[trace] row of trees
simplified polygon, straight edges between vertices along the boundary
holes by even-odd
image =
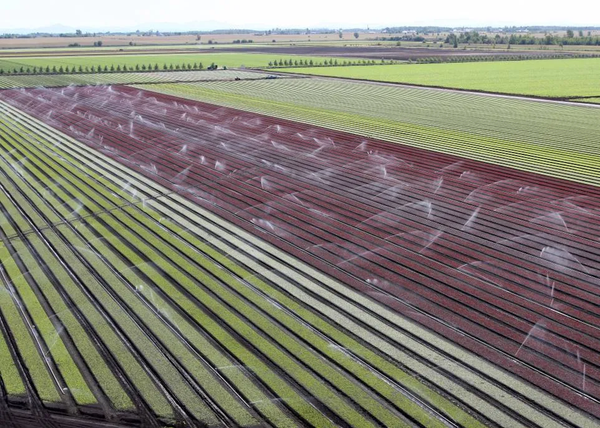
[[[152,64],[144,65],[137,64],[134,66],[122,65],[86,66],[63,66],[29,67],[21,66],[20,68],[8,69],[9,70],[0,69],[0,75],[6,74],[21,75],[55,74],[98,73],[125,72],[147,72],[170,71],[177,71],[200,70],[204,69],[203,63],[194,63],[170,65],[165,64],[161,67],[157,64]],[[216,64],[212,63],[208,70],[215,70],[219,67]]]
[[[286,60],[280,59],[278,60],[269,62],[268,67],[272,68],[279,67],[307,67],[314,66],[348,66],[361,65],[394,64],[398,62],[392,60],[387,60],[381,59],[381,61],[371,60],[366,60],[362,59],[353,61],[332,59],[322,61],[310,60]]]
[[[379,37],[374,38],[377,41],[394,41],[398,42],[405,41],[419,42],[423,42],[426,40],[423,36],[413,35],[405,35],[401,36]]]
[[[557,45],[561,46],[568,45],[591,45],[600,46],[600,37],[596,36],[592,36],[589,30],[586,36],[581,29],[576,37],[572,30],[568,30],[566,36],[559,36],[547,33],[542,37],[538,37],[528,34],[517,34],[503,35],[497,34],[492,37],[485,34],[481,34],[476,31],[460,33],[459,36],[453,33],[448,35],[444,43],[453,44],[456,48],[458,44],[500,44],[523,45]]]

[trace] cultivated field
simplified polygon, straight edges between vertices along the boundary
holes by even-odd
[[[0,75],[0,426],[13,428],[312,427],[590,428],[600,426],[600,109],[594,106],[429,88],[235,69],[206,71]],[[311,68],[300,71],[431,85],[597,101],[599,59]],[[275,60],[339,56],[430,54],[427,48],[343,46],[344,40],[323,40],[321,46],[244,47],[228,53],[59,56],[0,59],[0,67],[81,67],[191,64],[262,67]],[[450,54],[474,54],[443,48]]]
[[[270,60],[289,59],[308,61],[312,60],[319,62],[323,61],[324,57],[298,56],[288,55],[284,57],[279,55],[257,54],[235,52],[237,53],[165,54],[137,55],[75,56],[54,57],[0,58],[0,68],[7,72],[15,69],[19,71],[22,67],[26,69],[36,67],[80,67],[108,67],[115,66],[134,68],[138,66],[153,66],[158,65],[161,70],[166,66],[182,66],[201,62],[205,68],[214,63],[221,67],[225,66],[229,68],[245,66],[246,67],[266,67]]]
[[[147,84],[171,82],[192,82],[199,81],[265,79],[269,75],[264,73],[242,71],[236,70],[214,70],[210,71],[182,71],[145,73],[131,72],[125,73],[75,74],[53,75],[28,75],[0,76],[0,89],[35,87],[41,86],[48,87],[97,85],[120,84]],[[278,76],[278,78],[285,78],[285,76]]]
[[[232,34],[210,34],[202,35],[199,42],[196,35],[168,36],[139,36],[135,35],[129,36],[75,37],[48,37],[0,39],[0,49],[51,48],[66,48],[70,44],[79,43],[82,47],[93,48],[93,42],[102,41],[103,46],[127,47],[131,41],[139,46],[157,46],[184,45],[203,46],[208,45],[209,40],[221,44],[231,43],[235,40],[250,39],[257,43],[272,43],[272,39],[278,42],[337,42],[341,40],[337,33],[327,34],[270,35],[260,34]],[[353,32],[344,32],[341,41],[355,41]],[[380,33],[361,33],[360,38],[373,38],[385,35]]]
[[[597,188],[479,162],[260,115],[124,87],[3,90],[5,136],[3,173],[9,186],[5,218],[7,288],[16,308],[25,308],[42,335],[38,342],[13,340],[5,345],[32,360],[18,360],[10,380],[18,397],[23,365],[39,372],[31,381],[43,402],[76,407],[86,414],[98,403],[104,412],[156,414],[169,424],[172,420],[251,426],[267,421],[276,425],[355,426],[421,424],[529,426],[554,425],[547,412],[573,426],[592,426],[599,416],[600,378],[598,367],[597,298],[600,226]],[[89,360],[119,368],[119,381],[90,379]],[[27,331],[22,318],[7,312],[8,329]],[[81,144],[45,127],[39,120],[77,139]],[[25,117],[16,107],[38,118]]]
[[[31,403],[41,416],[50,408],[110,419],[136,420],[154,427],[153,416],[170,425],[176,421],[213,426],[262,426],[265,421],[276,426],[332,426],[342,423],[357,426],[391,425],[411,418],[426,426],[441,426],[438,417],[477,426],[475,419],[380,355],[377,347],[390,347],[373,333],[379,323],[366,308],[349,307],[351,300],[365,301],[360,294],[348,291],[343,298],[335,295],[343,286],[298,262],[206,210],[189,203],[154,181],[179,183],[178,191],[188,197],[192,179],[206,173],[204,184],[209,184],[231,169],[224,158],[208,168],[188,159],[186,167],[167,177],[175,155],[196,149],[168,136],[168,129],[158,133],[150,120],[134,124],[138,139],[98,122],[83,138],[86,118],[93,121],[92,109],[82,106],[67,114],[61,102],[46,121],[53,124],[76,118],[83,122],[64,128],[81,139],[100,141],[100,150],[116,158],[130,152],[128,164],[141,172],[151,169],[153,178],[147,179],[2,103],[2,225],[3,331],[9,339],[0,341],[3,360],[2,382],[11,402]],[[57,102],[79,92],[71,90],[65,97],[61,89],[53,95],[45,91],[2,93],[13,105],[33,94]],[[136,160],[156,155],[160,158],[140,166]],[[394,350],[392,354],[410,364],[412,358]],[[398,389],[412,391],[413,399],[397,393]],[[49,112],[44,102],[33,113]],[[419,407],[418,402],[427,403],[433,414]],[[115,92],[102,89],[110,100]],[[171,114],[179,110],[165,105]],[[357,327],[365,321],[376,324]],[[139,113],[147,114],[141,103]],[[320,312],[310,310],[316,304]]]
[[[600,152],[596,142],[600,113],[598,109],[444,91],[432,89],[408,88],[362,83],[304,79],[282,80],[273,81],[206,83],[154,85],[148,89],[256,112],[399,143],[520,169],[595,185],[600,185]]]
[[[379,67],[296,68],[282,71],[311,74],[315,75],[411,84],[512,94],[517,94],[566,99],[574,97],[590,97],[600,95],[600,59],[593,58],[589,59],[567,59],[469,63],[449,64],[416,64]]]
[[[474,57],[480,56],[491,57],[499,56],[506,57],[523,55],[523,52],[498,49],[488,49],[468,50],[448,48],[442,49],[419,46],[405,47],[399,47],[391,44],[382,46],[343,44],[338,44],[325,45],[321,43],[310,43],[312,44],[283,46],[279,45],[247,45],[241,48],[234,46],[225,48],[216,46],[215,50],[222,51],[236,51],[260,53],[265,53],[283,57],[290,55],[317,56],[349,58],[390,59],[402,61],[416,61],[423,58]],[[555,52],[540,51],[530,54],[542,57],[558,54]],[[570,52],[564,52],[559,55],[570,56]]]

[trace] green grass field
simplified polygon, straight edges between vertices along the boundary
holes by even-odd
[[[458,63],[448,64],[423,64],[357,67],[299,68],[277,71],[287,71],[293,73],[303,73],[323,76],[348,78],[463,89],[558,98],[600,95],[600,58],[587,59],[540,60],[505,62]]]
[[[167,54],[133,55],[80,56],[13,58],[0,58],[0,69],[9,70],[31,67],[70,67],[75,66],[92,67],[117,65],[131,67],[158,64],[161,70],[165,64],[173,66],[201,62],[205,68],[214,62],[220,67],[225,66],[229,68],[238,67],[264,67],[271,61],[282,59],[289,59],[323,61],[325,57],[289,56],[246,53],[217,53],[213,54]]]

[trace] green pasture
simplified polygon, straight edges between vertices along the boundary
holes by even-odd
[[[298,68],[278,70],[290,72],[332,77],[338,77],[386,82],[401,83],[502,93],[529,95],[556,98],[563,98],[600,95],[600,59],[596,58],[583,59],[539,60],[489,62],[450,63],[434,64],[410,64],[406,65]]]

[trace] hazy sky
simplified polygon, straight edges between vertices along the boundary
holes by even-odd
[[[316,27],[320,26],[363,27],[376,27],[392,25],[444,25],[452,26],[517,25],[589,25],[600,26],[600,0],[580,0],[574,3],[561,2],[559,7],[553,6],[551,2],[512,0],[497,2],[474,0],[451,1],[445,0],[430,0],[406,2],[396,0],[360,1],[356,7],[349,0],[304,0],[297,2],[233,0],[104,0],[83,2],[79,0],[2,0],[0,6],[0,29],[44,27],[57,24],[78,28],[83,30],[122,27],[146,29],[148,24],[167,23],[180,24],[213,21],[237,28],[266,29],[276,27]]]

